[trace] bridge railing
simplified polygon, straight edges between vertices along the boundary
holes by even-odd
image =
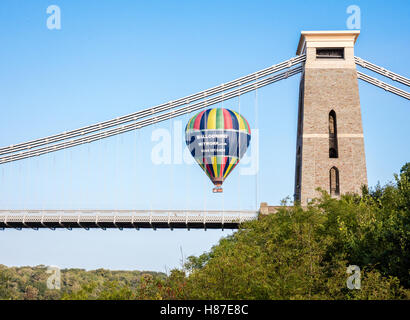
[[[234,229],[239,228],[240,224],[257,219],[259,215],[257,211],[230,211],[182,210],[70,210],[0,210],[0,228],[12,228],[17,229],[30,228],[34,229],[45,228],[53,229],[60,228],[72,229],[73,228],[82,228],[86,229],[95,228],[116,228],[120,229],[127,228],[150,228],[155,229],[159,228],[212,229]]]

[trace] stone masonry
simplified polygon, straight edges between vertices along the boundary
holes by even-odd
[[[333,166],[338,170],[338,192],[335,197],[345,193],[355,193],[360,192],[362,185],[367,185],[367,178],[361,112],[356,69],[354,61],[354,44],[359,33],[358,31],[341,31],[337,32],[325,31],[315,31],[311,32],[302,32],[297,54],[306,53],[307,57],[303,74],[301,79],[300,88],[297,141],[296,148],[295,200],[304,205],[320,194],[315,189],[319,187],[330,193],[331,184],[330,171]],[[337,157],[330,157],[329,148],[330,141],[329,114],[333,110],[336,116],[336,123]],[[336,48],[343,51],[343,57],[319,57],[317,48]],[[334,185],[336,180],[332,180]]]

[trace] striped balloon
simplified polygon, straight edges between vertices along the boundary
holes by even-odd
[[[251,136],[251,131],[248,122],[243,116],[236,112],[223,108],[214,108],[199,112],[188,121],[185,131],[187,145],[192,155],[217,188],[213,192],[222,192],[221,186],[223,182],[232,171],[245,153],[249,145]]]

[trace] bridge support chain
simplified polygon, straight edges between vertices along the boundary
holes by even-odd
[[[24,148],[29,150],[16,153],[10,152],[4,152],[11,155],[0,157],[0,164],[2,164],[27,158],[38,156],[52,152],[54,152],[107,138],[116,135],[124,133],[138,129],[187,114],[219,103],[242,95],[271,84],[278,81],[286,79],[301,72],[303,68],[299,66],[286,71],[257,81],[211,98],[177,109],[133,123],[101,132],[90,135],[84,138],[79,138],[36,149]]]
[[[358,71],[357,72],[358,79],[360,79],[373,85],[378,87],[395,94],[404,98],[410,100],[410,93],[398,88],[388,84],[382,81],[370,76]]]
[[[397,82],[399,82],[405,85],[410,86],[410,79],[388,70],[382,67],[376,65],[359,57],[354,57],[356,64],[362,67],[377,73],[387,77]]]
[[[150,108],[139,111],[123,116],[77,129],[50,136],[43,138],[4,147],[0,147],[0,155],[4,155],[35,148],[46,145],[54,144],[61,141],[70,139],[81,136],[83,137],[95,132],[98,132],[109,128],[118,126],[160,113],[207,98],[244,85],[266,77],[283,70],[304,62],[306,59],[306,55],[299,55],[275,65],[220,85],[191,95]],[[86,136],[83,143],[88,143],[96,140],[88,140]],[[104,138],[108,134],[102,133]],[[56,146],[50,146],[53,150]]]

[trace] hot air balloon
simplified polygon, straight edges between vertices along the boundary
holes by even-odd
[[[214,108],[202,111],[191,118],[187,123],[185,131],[186,143],[192,155],[203,170],[214,184],[213,192],[222,192],[222,185],[224,181],[232,171],[245,153],[249,145],[251,137],[251,132],[250,127],[246,119],[238,113],[224,108]]]

